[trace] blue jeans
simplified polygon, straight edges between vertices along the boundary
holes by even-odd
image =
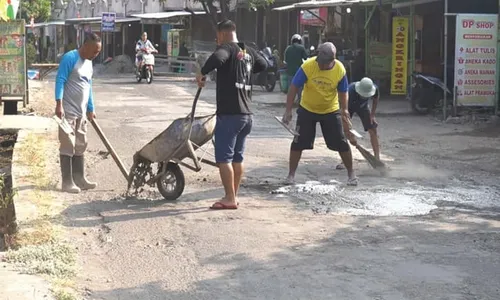
[[[244,115],[218,115],[217,118],[215,130],[215,155],[216,163],[239,163],[243,162],[243,156],[246,138],[251,131],[253,123],[252,115]]]
[[[292,76],[288,75],[288,89],[290,89],[292,82],[294,76]],[[301,96],[303,88],[304,87],[300,87],[298,91],[297,96],[298,101],[302,100],[301,99]]]

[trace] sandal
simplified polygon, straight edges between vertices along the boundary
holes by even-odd
[[[357,186],[359,182],[358,178],[356,177],[352,178],[349,178],[347,182],[347,185],[350,186]]]
[[[238,209],[238,204],[234,205],[235,204],[226,204],[222,202],[215,202],[210,208],[210,209],[217,210],[233,210]]]

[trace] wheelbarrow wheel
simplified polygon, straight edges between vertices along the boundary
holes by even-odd
[[[184,190],[185,186],[185,178],[183,173],[179,165],[171,162],[170,161],[167,165],[165,173],[159,177],[157,183],[157,187],[161,195],[168,201],[174,201],[181,196]]]

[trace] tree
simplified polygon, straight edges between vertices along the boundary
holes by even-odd
[[[218,22],[224,19],[228,18],[230,11],[230,0],[194,0],[201,3],[207,15],[211,16],[211,21],[214,31],[216,31],[216,26]],[[247,0],[248,6],[249,9],[261,7],[264,7],[273,3],[274,3],[274,0]],[[191,11],[191,13],[195,13]],[[232,1],[238,1],[234,0]]]
[[[34,19],[35,23],[39,23],[48,21],[51,16],[51,0],[21,0],[18,13],[18,17],[26,20],[28,24],[31,22],[31,17],[35,18]]]

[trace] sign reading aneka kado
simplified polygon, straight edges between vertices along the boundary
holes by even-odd
[[[408,48],[408,18],[402,17],[395,17],[393,18],[392,57],[391,84],[391,95],[406,95],[407,91],[407,84]]]
[[[457,14],[456,33],[455,83],[457,88],[456,101],[458,106],[494,106],[496,99],[497,69],[497,33],[498,15],[474,14]]]

